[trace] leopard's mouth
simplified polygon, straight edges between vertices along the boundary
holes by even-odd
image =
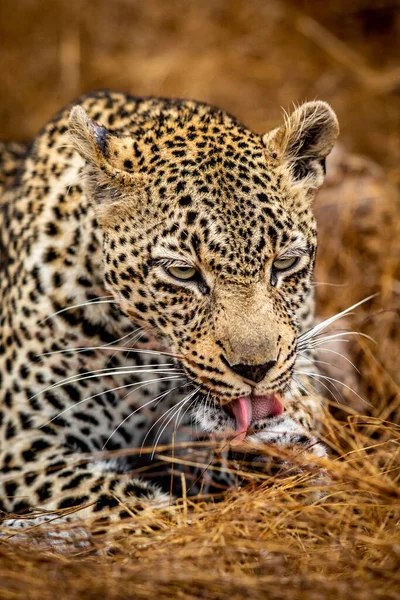
[[[251,395],[239,397],[223,407],[229,414],[235,418],[236,424],[236,434],[231,443],[240,443],[245,439],[248,430],[252,423],[260,419],[277,416],[283,413],[284,408],[280,394],[273,394],[258,396],[251,394]]]

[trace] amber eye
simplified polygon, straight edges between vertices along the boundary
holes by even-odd
[[[294,256],[296,257],[291,257],[274,260],[273,267],[276,271],[285,271],[291,268],[296,265],[299,261],[299,257]]]
[[[185,280],[185,281],[193,279],[197,275],[197,271],[194,267],[186,266],[171,266],[166,268],[166,270],[170,275],[176,279],[181,280]]]

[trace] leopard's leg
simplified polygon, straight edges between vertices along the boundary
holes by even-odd
[[[36,446],[41,461],[32,462],[30,470],[28,462],[24,470],[13,470],[11,466],[9,472],[1,478],[0,488],[1,508],[4,514],[17,514],[33,512],[32,518],[7,519],[6,525],[17,529],[39,525],[60,518],[61,523],[68,521],[79,523],[101,522],[103,528],[108,522],[123,521],[147,510],[167,508],[171,501],[169,495],[162,492],[156,484],[142,480],[127,473],[120,472],[116,466],[116,461],[89,461],[81,455],[71,453],[70,449],[61,448],[57,446],[50,446],[40,450],[48,442],[41,438]],[[46,515],[36,516],[40,509],[46,510]],[[130,522],[130,527],[134,526],[134,520]]]
[[[251,454],[247,453],[245,460],[246,468],[271,477],[273,482],[280,478],[294,477],[290,485],[290,489],[296,488],[296,498],[301,499],[299,493],[303,494],[303,500],[308,504],[320,500],[325,496],[327,487],[331,481],[325,466],[319,459],[327,458],[327,451],[325,446],[318,437],[285,412],[280,416],[272,418],[268,426],[263,430],[249,436],[245,440],[252,444]],[[258,446],[261,450],[257,451]]]
[[[327,452],[324,445],[317,436],[309,431],[296,420],[292,418],[288,412],[286,412],[280,416],[269,418],[267,423],[258,431],[248,436],[245,441],[254,444],[261,445],[269,445],[288,450],[293,450],[297,456],[302,452],[307,452],[319,457],[327,456]]]

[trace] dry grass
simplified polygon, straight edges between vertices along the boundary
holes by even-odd
[[[142,532],[134,536],[124,533],[113,555],[106,555],[102,549],[104,541],[100,540],[73,556],[67,557],[36,549],[28,544],[2,544],[0,575],[4,599],[100,598],[115,599],[138,598],[271,598],[298,599],[371,598],[392,599],[400,597],[400,546],[399,542],[400,490],[397,482],[400,463],[400,428],[372,420],[367,425],[354,421],[340,424],[332,420],[328,437],[332,441],[339,436],[348,449],[346,455],[339,460],[320,461],[329,473],[330,481],[323,484],[326,498],[308,503],[314,491],[310,485],[313,475],[276,478],[260,477],[241,490],[233,492],[221,503],[180,501],[177,511],[172,516],[156,514],[134,518],[135,527],[142,525]],[[374,430],[381,440],[372,444],[370,435]]]
[[[0,543],[0,597],[6,600],[43,599],[208,598],[334,599],[400,598],[400,446],[399,354],[400,344],[400,206],[397,186],[399,179],[399,144],[398,75],[399,21],[392,2],[358,0],[352,4],[299,2],[295,5],[262,1],[136,2],[127,0],[78,2],[21,0],[15,4],[3,3],[0,36],[3,95],[0,116],[1,137],[27,139],[65,102],[82,91],[97,87],[123,88],[134,93],[190,96],[221,104],[261,132],[278,123],[280,106],[315,97],[329,100],[339,113],[345,146],[374,158],[384,169],[338,149],[331,161],[328,181],[316,204],[320,235],[320,249],[317,270],[319,313],[326,317],[377,291],[381,294],[350,317],[345,325],[374,337],[376,345],[364,339],[350,344],[349,353],[363,375],[336,372],[357,387],[366,404],[347,392],[326,418],[325,438],[332,451],[332,459],[320,463],[330,476],[324,483],[324,500],[316,500],[309,488],[316,473],[275,478],[259,475],[241,490],[232,491],[222,503],[182,500],[176,512],[134,517],[143,524],[140,535],[122,534],[115,553],[106,553],[99,539],[72,556],[62,556],[24,543]]]

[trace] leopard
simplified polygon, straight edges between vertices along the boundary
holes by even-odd
[[[98,518],[117,522],[145,510],[165,507],[172,499],[151,466],[156,448],[182,432],[181,440],[193,439],[193,432],[225,440],[234,448],[247,443],[304,449],[323,457],[327,451],[317,436],[322,404],[301,381],[301,373],[313,372],[312,348],[303,342],[315,325],[313,273],[317,248],[317,230],[313,211],[314,197],[326,178],[325,161],[339,134],[338,118],[328,103],[317,100],[298,105],[275,129],[261,134],[253,132],[228,112],[201,101],[150,97],[142,98],[116,91],[100,90],[79,97],[48,122],[28,146],[4,142],[0,148],[0,508],[3,516],[27,515],[40,508],[50,514],[67,514],[69,519]],[[151,475],[142,476],[139,462],[107,457],[107,451],[119,452],[139,447],[154,449],[143,457]]]

